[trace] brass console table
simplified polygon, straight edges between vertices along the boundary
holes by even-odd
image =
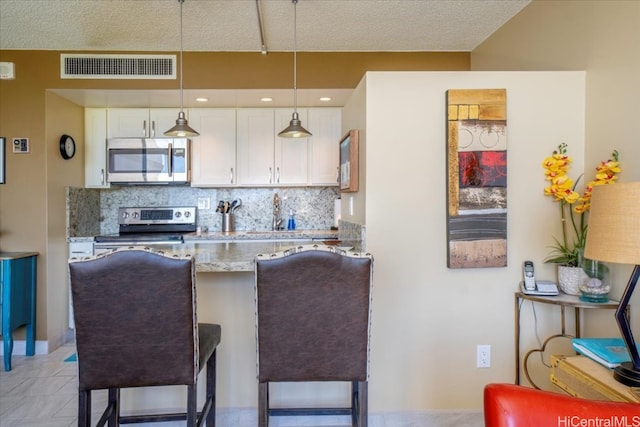
[[[528,373],[527,364],[528,357],[534,352],[542,351],[550,340],[561,337],[568,338],[581,338],[581,309],[617,309],[619,301],[613,300],[603,303],[598,303],[588,302],[580,300],[578,296],[574,296],[561,293],[556,296],[551,296],[529,295],[522,292],[515,292],[515,384],[520,384],[520,367],[521,363],[520,350],[520,305],[522,301],[527,300],[535,303],[550,304],[560,306],[561,312],[561,333],[550,336],[543,343],[541,348],[528,351],[522,361],[524,373],[528,380],[534,388],[540,389],[531,379]],[[575,319],[575,335],[568,334],[566,330],[565,313],[567,307],[573,308]],[[627,316],[629,316],[629,311],[627,307]]]

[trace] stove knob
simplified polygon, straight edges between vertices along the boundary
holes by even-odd
[[[139,216],[139,213],[138,212],[134,212],[133,215],[133,216],[136,220]]]
[[[189,218],[191,216],[191,212],[187,211],[185,211],[184,214],[185,218]]]
[[[175,213],[175,217],[178,218],[179,218],[183,215],[182,214],[180,211],[176,211]]]
[[[128,212],[124,212],[122,216],[123,216],[124,219],[127,219],[129,217],[129,213]]]

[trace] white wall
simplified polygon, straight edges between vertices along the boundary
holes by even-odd
[[[561,142],[567,142],[572,149],[575,171],[582,171],[584,146],[585,73],[579,72],[372,72],[366,74],[366,203],[367,248],[375,257],[374,278],[370,397],[370,411],[400,411],[481,407],[483,386],[488,382],[501,381],[512,382],[514,378],[514,294],[521,276],[521,262],[527,258],[535,261],[539,278],[555,278],[555,268],[542,262],[560,227],[557,205],[543,195],[544,180],[541,162]],[[446,266],[446,146],[445,90],[465,88],[507,88],[508,182],[508,268],[449,270]],[[492,348],[492,367],[488,369],[475,368],[477,344],[490,344]],[[559,312],[542,306],[536,313],[549,319],[550,324],[540,329],[542,336],[559,326]],[[525,310],[525,345],[534,345],[529,311]],[[351,123],[352,106],[346,105],[343,126],[353,128],[362,123]]]

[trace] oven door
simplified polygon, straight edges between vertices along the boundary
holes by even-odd
[[[186,184],[190,181],[189,152],[190,145],[188,139],[152,139],[123,138],[107,140],[107,180],[111,183],[132,184],[149,183],[147,184],[165,183]]]

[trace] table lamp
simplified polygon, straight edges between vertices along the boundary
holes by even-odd
[[[616,311],[615,316],[625,344],[632,362],[625,362],[614,369],[614,378],[619,382],[632,387],[640,387],[640,359],[627,314],[627,309],[640,275],[640,182],[628,182],[594,187],[592,194],[585,253],[586,258],[600,261],[635,265]]]

